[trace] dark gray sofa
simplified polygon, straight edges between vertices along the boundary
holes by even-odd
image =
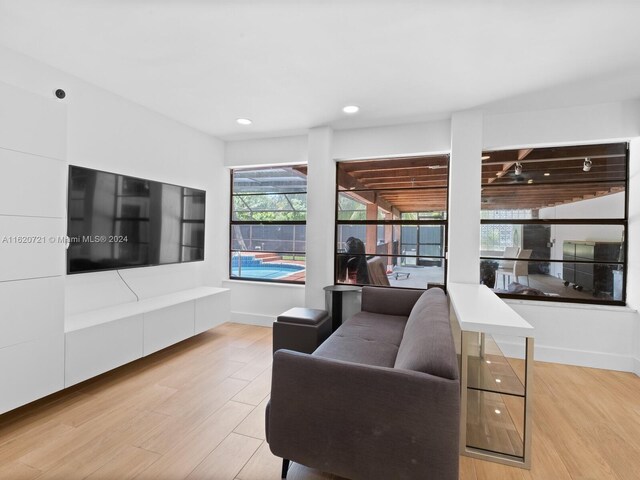
[[[362,311],[349,319],[311,355],[280,349],[274,355],[271,397],[266,413],[266,435],[271,450],[276,456],[354,480],[416,479],[453,480],[458,478],[460,407],[458,362],[451,331],[447,298],[442,290],[435,288],[425,292],[378,287],[363,287]],[[288,463],[285,459],[283,470],[284,477]]]

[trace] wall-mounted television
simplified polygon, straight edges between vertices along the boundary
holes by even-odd
[[[139,178],[74,166],[70,166],[68,189],[68,227],[69,247],[67,251],[67,274],[198,261],[204,260],[205,233],[205,191]]]

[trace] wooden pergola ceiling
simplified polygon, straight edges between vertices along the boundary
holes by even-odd
[[[379,160],[343,162],[338,165],[338,181],[340,190],[349,191],[348,195],[360,201],[370,203],[375,202],[386,211],[398,214],[404,212],[429,211],[433,210],[440,211],[446,209],[446,204],[448,177],[448,154],[439,156],[396,158]]]
[[[626,172],[626,144],[599,145],[494,151],[483,153],[482,168],[482,209],[535,209],[564,204],[624,191]],[[340,162],[338,169],[338,181],[340,190],[349,191],[348,195],[366,203],[375,203],[385,210],[396,213],[438,210],[446,209],[449,155],[432,156],[399,158],[346,162]],[[592,163],[591,171],[583,171],[584,158],[589,158]],[[521,175],[514,174],[517,161],[523,166]]]
[[[482,153],[486,157],[482,162],[482,209],[536,209],[560,205],[607,195],[624,191],[626,174],[626,144],[613,144],[498,151]],[[587,157],[591,162],[591,170],[584,172],[583,166]],[[516,162],[522,165],[522,172],[517,176],[515,170]]]

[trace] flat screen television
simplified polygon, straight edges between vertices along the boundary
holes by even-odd
[[[70,165],[68,191],[68,227],[69,247],[67,251],[67,273],[72,274],[106,270],[200,261],[204,260],[205,202],[206,196],[205,191],[144,179]]]

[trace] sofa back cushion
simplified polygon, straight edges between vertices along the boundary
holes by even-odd
[[[423,293],[413,308],[407,322],[395,362],[394,368],[418,371],[449,379],[458,379],[458,362],[451,330],[447,297],[440,288],[432,288]]]
[[[408,317],[417,301],[424,291],[420,290],[416,290],[387,287],[374,287],[366,286],[362,288],[362,299],[361,310],[367,312],[371,312],[389,315],[395,315]]]

